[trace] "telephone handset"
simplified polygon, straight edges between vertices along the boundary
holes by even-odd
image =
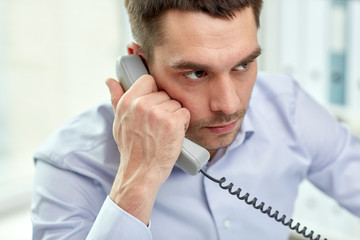
[[[240,200],[253,207],[278,222],[288,227],[304,237],[313,240],[321,240],[321,235],[314,236],[314,231],[307,232],[307,227],[301,228],[300,223],[295,224],[291,217],[288,221],[286,215],[280,215],[279,211],[274,211],[271,206],[266,207],[264,202],[258,203],[258,199],[255,197],[251,199],[249,193],[242,194],[242,188],[234,189],[233,183],[226,184],[226,178],[217,179],[209,175],[209,174],[202,170],[203,166],[208,162],[210,155],[207,150],[185,138],[183,144],[182,150],[178,160],[177,160],[176,165],[186,172],[192,175],[195,175],[199,172],[212,181],[218,184],[222,189],[227,190],[230,194],[235,196]],[[130,55],[119,57],[116,62],[116,71],[117,77],[125,91],[129,89],[134,82],[140,77],[148,72],[140,57],[137,55]],[[327,238],[323,239],[327,240]]]
[[[191,141],[185,138],[183,144],[181,152],[176,164],[180,168],[187,173],[191,175],[196,175],[203,167],[207,163],[210,158],[210,153],[206,149]],[[121,56],[117,59],[116,64],[116,74],[119,81],[125,91],[127,91],[136,80],[143,75],[148,74],[148,71],[139,55],[133,54],[134,55]]]

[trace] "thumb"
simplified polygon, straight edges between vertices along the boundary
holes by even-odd
[[[111,101],[114,112],[116,112],[117,105],[120,99],[124,93],[124,91],[121,86],[116,80],[112,78],[107,78],[105,82],[110,92],[111,97]]]

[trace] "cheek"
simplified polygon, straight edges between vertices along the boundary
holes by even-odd
[[[239,84],[240,85],[236,88],[238,89],[237,92],[238,96],[240,99],[240,105],[247,104],[250,98],[251,94],[254,84],[255,81],[251,80],[251,81],[245,83]]]
[[[248,104],[248,103],[250,99],[253,88],[256,81],[257,75],[257,68],[254,68],[249,74],[249,75],[246,81],[242,82],[240,81],[237,86],[237,93],[240,98],[241,105],[242,104]]]
[[[176,100],[181,103],[183,107],[187,109],[190,113],[190,125],[192,125],[197,122],[204,120],[206,120],[212,117],[212,114],[209,107],[208,100],[207,96],[206,95],[205,96],[203,91],[195,90],[197,91],[187,89],[187,90],[182,89],[184,88],[174,88],[174,87],[170,89],[172,90],[168,90],[168,93],[172,99]]]
[[[184,108],[188,109],[191,115],[191,120],[189,121],[193,122],[197,120],[202,119],[209,117],[208,110],[208,105],[206,102],[206,97],[202,96],[202,94],[197,91],[196,93],[194,92],[187,91],[182,89],[179,89],[179,91],[175,91],[169,94],[172,98],[180,102]]]
[[[203,118],[209,117],[211,115],[206,113],[208,110],[208,91],[204,85],[200,86],[188,86],[177,77],[179,76],[174,76],[170,73],[164,74],[154,76],[157,82],[159,89],[167,92],[170,97],[175,100],[181,103],[181,105],[189,110],[191,115],[191,121],[198,119]]]

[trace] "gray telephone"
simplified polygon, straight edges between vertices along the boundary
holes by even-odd
[[[210,153],[206,149],[185,138],[183,144],[182,148],[181,153],[176,163],[177,166],[187,173],[191,175],[196,175],[203,167],[208,161],[210,157]],[[140,77],[145,74],[149,74],[143,62],[139,55],[132,55],[122,56],[117,59],[116,64],[116,74],[119,81],[121,85],[125,91],[129,89],[134,82]]]

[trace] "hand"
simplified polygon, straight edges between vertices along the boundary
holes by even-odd
[[[182,107],[180,103],[170,98],[166,92],[158,90],[155,82],[151,75],[144,75],[135,82],[134,84],[125,94],[119,83],[113,79],[108,79],[107,82],[111,95],[112,103],[115,115],[113,130],[113,134],[119,150],[121,154],[121,160],[119,168],[110,196],[112,200],[125,210],[137,217],[145,223],[148,222],[153,204],[160,186],[166,181],[180,153],[182,144],[190,119],[190,114],[188,110]],[[124,206],[124,199],[132,198],[130,205]]]

